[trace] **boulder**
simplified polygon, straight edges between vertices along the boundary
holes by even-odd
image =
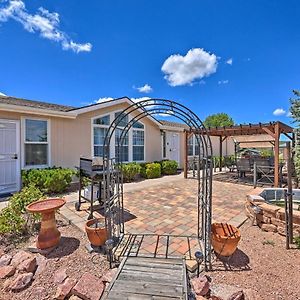
[[[11,261],[11,265],[15,266],[16,267],[22,263],[24,261],[30,258],[32,258],[32,254],[29,253],[25,251],[21,250],[20,252],[16,253],[13,257]]]
[[[215,299],[222,299],[226,300],[236,293],[240,292],[241,290],[241,289],[235,286],[224,284],[214,284],[212,285],[211,286],[211,299],[212,297],[212,296],[219,297]]]
[[[71,292],[73,287],[75,286],[76,282],[76,281],[70,278],[66,278],[63,283],[61,283],[58,287],[55,295],[55,299],[59,300],[63,300],[70,295]]]
[[[272,224],[262,224],[261,227],[262,230],[264,231],[271,232],[275,232],[273,233],[277,232],[277,226],[276,226]]]
[[[194,291],[197,295],[204,296],[208,294],[210,286],[209,282],[207,277],[202,275],[203,276],[196,277],[191,280],[191,283]]]
[[[22,290],[29,286],[33,278],[33,273],[21,273],[23,274],[19,274],[12,282],[10,286],[10,288],[13,292],[17,292]]]
[[[36,258],[37,265],[37,269],[36,269],[34,277],[40,276],[38,275],[41,274],[45,269],[47,264],[47,260],[44,256],[40,255],[37,255]]]
[[[267,217],[276,217],[276,214],[277,212],[280,208],[274,205],[269,204],[265,203],[260,203],[262,204],[258,204],[259,206],[263,211],[263,215]]]
[[[101,278],[102,282],[106,283],[110,283],[112,280],[117,271],[117,268],[113,268],[115,269],[111,269],[104,274]]]
[[[34,273],[35,269],[36,271],[37,265],[36,258],[34,257],[30,257],[22,262],[21,264],[17,266],[17,269],[22,272],[30,273]]]
[[[13,276],[16,270],[17,269],[13,266],[4,266],[0,267],[0,278],[2,279]]]
[[[86,272],[82,276],[72,290],[72,294],[77,296],[84,300],[99,300],[102,294],[104,289],[104,285],[99,279],[99,278],[91,274]]]
[[[67,278],[66,270],[65,268],[61,268],[61,269],[56,270],[53,277],[53,281],[55,284],[59,284],[63,283],[66,278]]]
[[[11,255],[7,254],[3,254],[0,259],[0,267],[9,265],[11,261],[12,257]]]

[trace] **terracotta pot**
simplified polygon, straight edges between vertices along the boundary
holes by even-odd
[[[86,223],[85,228],[88,238],[90,242],[93,246],[100,246],[104,245],[106,240],[107,240],[107,232],[105,226],[105,220],[100,218],[94,218],[96,219],[88,220]],[[96,225],[98,226],[100,227],[96,227]]]
[[[237,228],[229,224],[225,223],[213,223],[212,226],[212,232],[211,237],[212,245],[214,250],[218,255],[225,256],[230,256],[236,251],[238,243],[241,237],[240,230]]]

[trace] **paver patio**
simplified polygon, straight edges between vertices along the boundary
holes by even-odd
[[[125,232],[133,234],[139,234],[146,233],[160,235],[164,234],[189,236],[197,234],[197,181],[194,179],[185,179],[181,176],[170,176],[161,180],[148,180],[138,183],[124,185]],[[213,222],[228,222],[238,227],[246,218],[244,214],[244,203],[246,195],[254,189],[249,186],[223,182],[213,181],[213,195],[212,200]],[[156,236],[144,236],[138,235],[132,243],[133,245],[130,249],[130,253],[134,253],[139,249],[139,255],[148,255],[157,250],[157,256],[166,256],[166,251],[171,255],[183,255],[187,253],[189,249],[187,239],[179,237],[172,237],[169,242],[165,236],[161,236],[158,244]],[[76,211],[74,205],[78,198],[78,193],[73,193],[66,196],[67,204],[60,210],[61,214],[76,226],[83,230],[88,216],[89,203],[84,203],[79,212]],[[199,248],[198,239],[190,239],[190,246],[192,255],[195,248]],[[99,213],[95,211],[95,217],[100,217]],[[126,244],[125,238],[121,246]]]

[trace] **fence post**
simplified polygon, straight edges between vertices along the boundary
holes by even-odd
[[[254,180],[253,184],[255,189],[257,185],[257,166],[256,162],[254,162],[254,166],[253,173],[254,171],[253,176],[253,182]]]

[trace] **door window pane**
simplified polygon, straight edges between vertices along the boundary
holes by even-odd
[[[128,143],[129,141],[128,136],[128,132],[126,135],[124,139],[123,138],[123,143],[124,144],[120,144],[118,148],[119,141],[121,143],[122,143],[122,141],[120,141],[120,137],[122,133],[122,130],[118,129],[116,129],[115,134],[115,154],[117,161],[122,161],[126,162],[129,161],[129,148]]]
[[[26,119],[25,122],[25,141],[28,142],[47,142],[47,121],[39,120],[34,120]]]
[[[48,164],[48,145],[46,144],[25,144],[25,165],[27,166],[46,165]]]
[[[139,122],[135,122],[137,123],[134,123],[132,127],[134,128],[138,128],[143,129],[144,127],[145,126],[141,123]]]
[[[117,126],[120,127],[125,127],[127,125],[128,121],[128,115],[125,114],[120,112],[116,112],[118,113],[115,113],[116,122],[119,122]],[[119,121],[120,119],[120,123]]]
[[[102,128],[94,127],[94,145],[103,145],[104,143],[104,141],[107,130],[106,128]]]
[[[133,151],[133,161],[143,161],[144,159],[144,131],[137,130],[133,130]]]
[[[133,145],[144,145],[144,131],[133,130]]]

